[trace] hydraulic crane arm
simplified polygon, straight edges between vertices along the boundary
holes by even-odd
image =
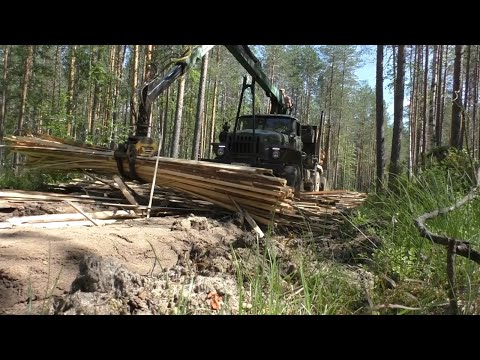
[[[151,106],[155,99],[177,79],[184,74],[215,45],[201,45],[187,51],[181,58],[176,60],[174,68],[164,77],[160,77],[157,75],[151,80],[145,83],[139,90],[140,102],[138,112],[135,136],[140,139],[148,136],[148,127],[151,111]],[[262,88],[270,99],[272,104],[270,112],[278,114],[286,114],[287,110],[283,96],[280,92],[269,80],[261,67],[261,63],[252,52],[247,45],[224,45],[228,50]]]
[[[137,155],[146,155],[153,154],[158,145],[152,139],[148,137],[148,130],[152,104],[156,98],[178,78],[189,70],[191,66],[195,64],[197,60],[203,57],[214,45],[202,45],[186,51],[181,58],[175,61],[175,65],[166,76],[162,77],[156,76],[143,84],[139,91],[140,102],[136,122],[135,134],[129,137],[126,143],[120,144],[114,154],[119,172],[124,177],[128,179],[143,181],[136,172],[135,164]],[[124,169],[124,160],[128,160],[128,169]]]
[[[175,66],[165,77],[160,78],[158,75],[150,81],[145,83],[139,90],[140,99],[139,110],[137,119],[136,132],[136,137],[146,137],[148,133],[148,127],[152,104],[156,98],[174,82],[178,78],[185,73],[215,45],[202,45],[187,51],[182,57],[176,61]]]
[[[166,76],[160,78],[158,74],[154,75],[153,79],[146,81],[139,90],[140,102],[137,117],[135,133],[133,136],[129,136],[127,143],[121,144],[115,152],[115,156],[120,174],[125,177],[133,179],[139,179],[135,169],[135,161],[137,154],[153,154],[156,146],[152,139],[148,137],[151,109],[153,103],[158,96],[165,90],[177,79],[184,74],[215,45],[200,45],[186,51],[181,58],[175,61],[175,66],[170,70]],[[251,51],[247,45],[225,45],[228,50],[252,77],[255,82],[259,84],[271,100],[271,108],[270,112],[273,114],[286,114],[287,108],[285,105],[283,95],[267,78],[261,67],[261,63]],[[123,167],[123,160],[127,158],[129,166],[129,173]]]
[[[228,50],[247,71],[252,77],[262,88],[271,100],[272,105],[270,111],[273,114],[287,114],[287,107],[285,106],[283,96],[280,92],[268,79],[262,69],[260,62],[251,51],[247,45],[225,45]]]

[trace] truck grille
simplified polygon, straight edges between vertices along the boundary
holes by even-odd
[[[245,154],[258,153],[259,147],[259,137],[255,136],[254,140],[252,135],[248,135],[238,134],[234,135],[229,133],[227,140],[227,147],[229,152],[234,153],[241,154]]]

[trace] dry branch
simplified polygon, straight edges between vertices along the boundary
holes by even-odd
[[[415,219],[415,225],[419,231],[421,236],[434,242],[441,245],[448,246],[452,240],[455,244],[455,253],[471,260],[479,264],[480,264],[480,252],[472,248],[471,244],[465,241],[459,240],[446,236],[435,234],[429,231],[426,226],[425,222],[440,215],[444,215],[462,206],[478,197],[478,187],[475,187],[471,192],[452,206],[436,210],[422,215]]]
[[[464,205],[478,197],[478,192],[480,184],[477,183],[477,187],[474,187],[469,194],[451,206],[436,210],[422,215],[415,219],[415,224],[419,231],[421,236],[433,241],[433,242],[447,247],[447,267],[448,291],[450,310],[452,314],[458,314],[458,306],[455,291],[455,254],[457,254],[480,264],[480,252],[474,250],[469,242],[459,240],[445,236],[432,233],[426,227],[425,222],[429,219],[431,219],[440,215],[444,215]]]

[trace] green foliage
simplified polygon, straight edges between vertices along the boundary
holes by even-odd
[[[475,173],[480,164],[479,160],[473,160],[470,155],[465,149],[459,150],[445,146],[444,146],[433,149],[423,160],[423,165],[429,167],[433,166],[438,168],[445,173],[449,173],[454,174],[453,184],[455,187],[454,191],[464,191],[470,188],[475,181]]]
[[[450,206],[465,195],[474,183],[470,173],[468,157],[464,154],[451,152],[441,160],[430,165],[417,176],[410,180],[405,177],[399,177],[399,193],[388,192],[378,195],[373,194],[362,208],[358,211],[357,224],[368,224],[369,229],[383,240],[383,245],[374,252],[372,264],[374,271],[382,277],[393,279],[398,285],[393,289],[389,289],[382,280],[377,283],[376,295],[381,302],[400,301],[407,306],[420,306],[424,312],[443,312],[438,305],[446,301],[446,249],[421,237],[414,224],[414,219],[427,212]],[[446,215],[428,221],[427,225],[431,231],[480,245],[480,202],[476,200]],[[456,260],[458,297],[470,303],[470,307],[462,309],[466,313],[476,312],[472,299],[477,299],[478,286],[474,286],[480,279],[480,272],[475,264],[457,256]]]
[[[64,181],[69,181],[77,174],[51,173],[46,173],[43,171],[31,169],[33,170],[24,170],[18,175],[12,170],[3,171],[0,175],[0,189],[15,189],[35,191],[40,191],[45,189],[48,184],[52,184]]]

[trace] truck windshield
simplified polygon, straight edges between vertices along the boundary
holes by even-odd
[[[266,130],[280,132],[289,133],[293,131],[292,124],[292,119],[285,118],[271,117],[256,117],[255,122],[255,130]],[[238,130],[244,130],[253,128],[253,119],[249,117],[247,118],[243,118],[239,120]]]

